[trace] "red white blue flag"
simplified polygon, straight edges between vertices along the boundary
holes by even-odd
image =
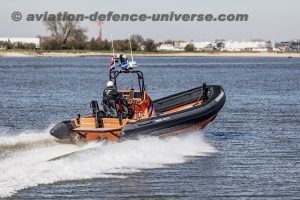
[[[150,100],[148,108],[148,117],[154,117],[155,115],[154,105],[153,104],[151,100]]]
[[[113,57],[111,57],[109,61],[108,68],[109,66],[109,70],[111,70],[115,68],[115,62]]]

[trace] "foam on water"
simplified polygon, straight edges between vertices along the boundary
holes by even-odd
[[[12,153],[20,151],[22,151],[34,148],[56,145],[55,139],[48,134],[51,126],[50,126],[46,129],[41,131],[31,130],[24,131],[20,133],[17,135],[6,129],[4,129],[0,127],[1,132],[0,133],[0,159],[4,157],[8,156]]]
[[[199,133],[197,134],[190,134],[184,137],[173,137],[162,139],[152,137],[142,138],[138,140],[130,140],[119,143],[90,143],[83,147],[78,147],[74,145],[62,144],[58,144],[53,142],[40,145],[36,145],[31,148],[21,150],[13,152],[7,156],[0,158],[0,197],[7,197],[12,195],[22,189],[39,185],[53,183],[58,181],[87,179],[96,178],[124,178],[130,174],[145,169],[164,167],[171,164],[182,163],[188,160],[190,156],[206,156],[216,151],[213,147],[204,141]],[[12,137],[0,137],[0,145],[5,144],[6,146],[0,146],[0,149],[15,145],[19,143],[29,143],[47,140],[52,141],[45,132],[44,134],[34,134],[35,139],[28,139],[25,134]],[[77,152],[52,162],[47,160],[73,152]]]
[[[53,137],[49,137],[51,136],[48,134],[50,130],[54,125],[55,124],[51,124],[47,129],[40,131],[42,130],[27,130],[17,134],[17,136],[12,130],[2,127],[0,127],[0,147],[16,145],[21,144],[27,144],[38,143],[42,141],[48,140],[49,141],[54,141]]]

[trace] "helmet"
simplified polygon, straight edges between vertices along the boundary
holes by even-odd
[[[123,58],[126,58],[126,55],[123,55]]]
[[[107,83],[107,87],[113,87],[114,85],[115,84],[111,81],[108,81]]]
[[[119,58],[123,58],[123,54],[121,54],[120,53]]]

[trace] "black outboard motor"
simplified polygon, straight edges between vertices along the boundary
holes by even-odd
[[[90,107],[92,108],[92,116],[96,118],[95,119],[96,128],[98,128],[102,127],[103,124],[101,118],[102,118],[106,115],[105,114],[103,111],[99,111],[99,106],[97,101],[95,100],[94,100],[90,103]]]
[[[50,130],[50,134],[55,137],[59,139],[69,139],[72,131],[71,130],[73,129],[73,125],[72,125],[71,121],[65,121],[61,122],[57,124]]]
[[[99,109],[98,102],[96,100],[92,100],[94,101],[91,101],[90,106],[91,109],[92,107],[92,113],[93,117],[97,117],[96,116],[99,111]]]

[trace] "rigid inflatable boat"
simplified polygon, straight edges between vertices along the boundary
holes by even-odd
[[[121,93],[123,102],[131,113],[126,115],[121,113],[118,117],[113,117],[108,115],[100,109],[97,101],[92,101],[90,105],[92,111],[90,115],[84,116],[79,115],[69,120],[58,123],[50,130],[50,134],[58,139],[62,142],[71,142],[76,144],[87,141],[94,140],[104,140],[113,141],[136,138],[139,136],[156,136],[163,137],[185,133],[193,130],[202,129],[208,124],[213,121],[224,104],[226,99],[224,91],[222,87],[218,85],[204,85],[185,91],[158,99],[152,101],[149,96],[145,88],[144,77],[143,73],[136,69],[119,70],[114,68],[109,71],[109,78],[114,84],[115,89]],[[133,74],[137,75],[139,89],[123,90],[117,90],[117,80],[129,74]]]

